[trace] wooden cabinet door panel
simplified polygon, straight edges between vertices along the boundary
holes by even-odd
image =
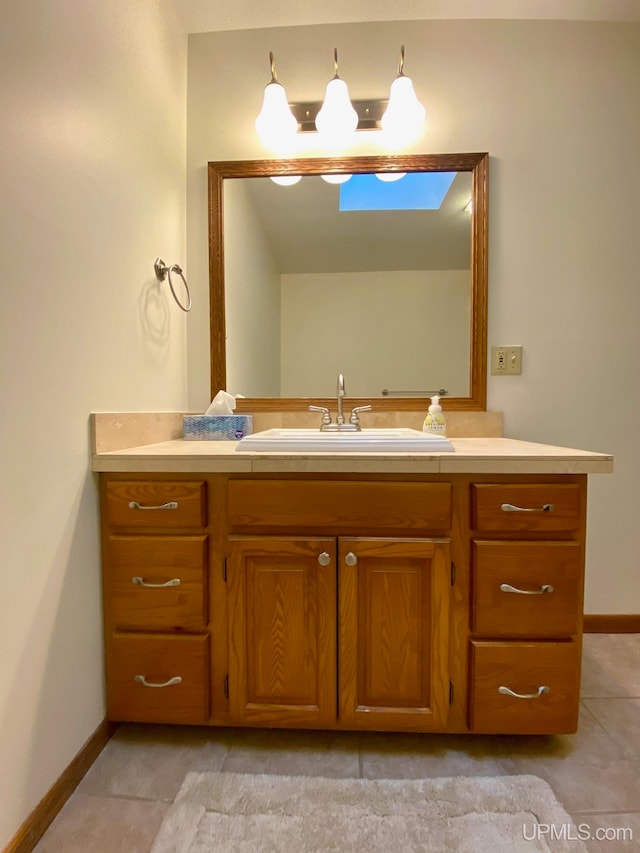
[[[448,542],[443,540],[394,540],[357,538],[339,540],[339,615],[340,723],[346,727],[387,730],[439,730],[445,728],[448,710],[449,681],[448,674],[448,630],[450,569]]]
[[[231,713],[234,721],[259,725],[298,726],[315,726],[336,724],[336,582],[335,539],[248,537],[231,540],[228,564],[230,637],[229,685]]]

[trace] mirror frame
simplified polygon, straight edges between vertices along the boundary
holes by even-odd
[[[208,163],[210,321],[211,399],[221,389],[226,389],[226,345],[224,247],[224,183],[225,179],[301,175],[385,172],[464,171],[472,173],[472,243],[470,321],[470,372],[468,397],[446,397],[447,410],[486,410],[487,360],[488,236],[488,152],[427,155],[395,155],[268,160],[223,161]],[[253,398],[237,399],[237,412],[306,410],[309,405],[332,406],[335,398]],[[425,407],[425,397],[354,397],[348,396],[351,401],[375,401],[375,411],[422,411]],[[425,318],[425,333],[428,333],[429,318]]]

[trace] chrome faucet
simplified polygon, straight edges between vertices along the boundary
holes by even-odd
[[[341,426],[345,422],[343,410],[343,404],[345,393],[344,377],[342,373],[339,373],[337,379],[337,412],[336,423]]]
[[[344,375],[340,372],[337,379],[337,414],[335,424],[331,420],[331,415],[329,409],[325,407],[312,405],[307,408],[312,411],[318,411],[322,413],[321,431],[360,431],[361,427],[359,421],[359,412],[371,410],[373,406],[367,405],[353,408],[348,424],[345,422],[344,411],[344,397],[346,397]]]

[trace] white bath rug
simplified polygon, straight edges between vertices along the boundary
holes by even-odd
[[[586,850],[571,820],[546,782],[536,776],[460,777],[420,780],[377,780],[203,772],[188,774],[156,837],[151,853],[364,853],[527,853],[575,853]]]

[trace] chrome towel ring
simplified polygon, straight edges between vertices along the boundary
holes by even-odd
[[[154,271],[157,279],[162,283],[167,276],[172,295],[176,303],[180,309],[186,312],[190,311],[192,305],[190,292],[187,281],[185,277],[182,269],[178,264],[174,264],[168,267],[161,258],[156,258],[154,265]],[[172,272],[180,276],[184,285],[186,296],[186,305],[183,305],[178,298],[175,291],[171,277]]]

